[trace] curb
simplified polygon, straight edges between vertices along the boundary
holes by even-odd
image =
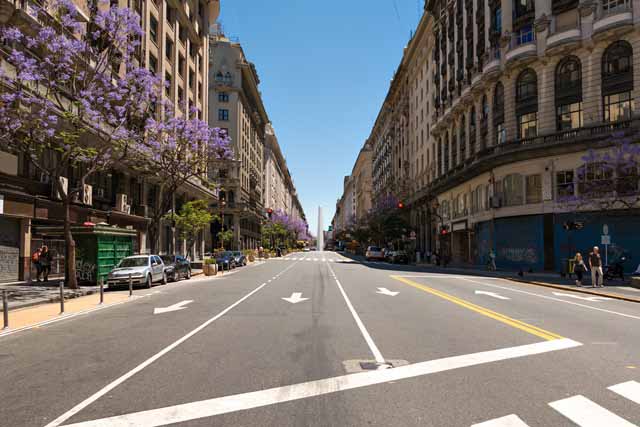
[[[525,284],[529,284],[572,292],[588,294],[596,296],[600,296],[629,302],[640,303],[640,299],[638,299],[617,294],[613,294],[602,292],[598,292],[585,289],[572,288],[566,287],[562,285],[557,285],[543,282],[531,281],[527,281],[522,279],[510,277],[505,277],[505,279],[516,282]]]

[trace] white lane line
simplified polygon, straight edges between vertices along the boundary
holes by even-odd
[[[380,351],[371,337],[365,326],[358,315],[350,301],[340,282],[337,278],[334,272],[329,263],[327,265],[328,267],[354,319],[359,328],[373,355],[377,363],[385,363],[385,360]]]
[[[421,275],[396,275],[396,277],[415,278],[471,278],[478,278],[479,276],[458,275],[438,274],[423,274]],[[481,276],[482,279],[497,280],[506,280],[500,277],[489,277]]]
[[[401,366],[391,369],[362,372],[257,391],[182,404],[178,405],[73,424],[66,427],[120,427],[141,426],[150,427],[161,426],[276,404],[338,392],[446,371],[566,349],[583,345],[570,339],[561,339],[520,346],[450,357]]]
[[[549,403],[550,406],[581,427],[638,427],[633,424],[602,407],[592,401],[581,395],[577,395],[572,397]]]
[[[463,280],[482,285],[486,286],[510,291],[524,294],[534,296],[545,299],[560,302],[585,308],[597,311],[599,311],[624,317],[633,319],[640,320],[640,316],[636,316],[624,313],[591,306],[584,304],[565,300],[558,298],[548,296],[509,287],[486,283],[474,280],[464,278],[460,278]],[[508,280],[506,279],[500,279],[503,280]]]
[[[529,427],[526,423],[521,420],[517,415],[513,414],[506,416],[483,422],[482,423],[474,424],[470,427]]]
[[[629,400],[638,404],[640,404],[640,383],[633,381],[629,381],[627,382],[608,387],[608,389]]]
[[[70,418],[130,378],[150,365],[154,362],[192,337],[220,318],[267,285],[266,281],[215,316],[206,321],[196,328],[137,366],[133,369],[121,376],[74,407],[46,425],[45,427],[57,427]],[[297,264],[293,263],[276,276],[279,276]]]

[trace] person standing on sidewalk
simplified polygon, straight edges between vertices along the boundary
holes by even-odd
[[[42,266],[40,260],[40,259],[42,248],[40,247],[36,249],[36,250],[32,255],[31,259],[36,269],[36,274],[37,282],[41,281],[40,277],[42,272]]]
[[[604,282],[601,257],[599,253],[599,249],[597,246],[593,246],[593,250],[589,255],[589,266],[591,271],[592,283],[594,287],[604,287]],[[600,285],[598,279],[598,278],[600,278]]]
[[[40,256],[40,262],[42,270],[43,278],[45,282],[48,282],[48,278],[51,268],[51,254],[47,246],[42,246],[42,250]]]
[[[581,253],[577,252],[575,256],[574,272],[576,276],[576,285],[581,288],[582,284],[583,274],[585,273],[587,269],[582,257]]]

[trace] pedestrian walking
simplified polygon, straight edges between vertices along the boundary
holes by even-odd
[[[574,259],[574,272],[576,276],[576,285],[580,288],[582,285],[583,275],[587,270],[587,269],[582,256],[580,252],[577,252]]]
[[[593,287],[604,287],[604,282],[602,266],[602,262],[598,247],[594,246],[592,251],[589,255],[589,266],[591,273]]]
[[[43,244],[41,252],[39,257],[42,270],[43,280],[48,283],[48,277],[51,270],[51,254],[47,246]]]
[[[495,250],[491,250],[489,254],[488,269],[491,271],[495,271],[497,270],[496,263],[495,258],[496,260],[496,255],[494,251]]]
[[[42,265],[40,261],[41,251],[42,253],[42,248],[40,247],[36,249],[36,250],[32,255],[31,260],[36,269],[36,274],[37,282],[41,281],[40,277],[42,272]]]

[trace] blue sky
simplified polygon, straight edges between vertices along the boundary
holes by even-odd
[[[403,50],[422,13],[423,0],[281,0],[276,2],[261,0],[222,0],[220,20],[227,36],[238,38],[249,60],[255,63],[261,82],[260,87],[266,107],[290,169],[312,232],[316,234],[318,205],[323,206],[325,230],[333,215],[336,200],[342,193],[343,177],[350,173],[357,154],[369,134]]]

